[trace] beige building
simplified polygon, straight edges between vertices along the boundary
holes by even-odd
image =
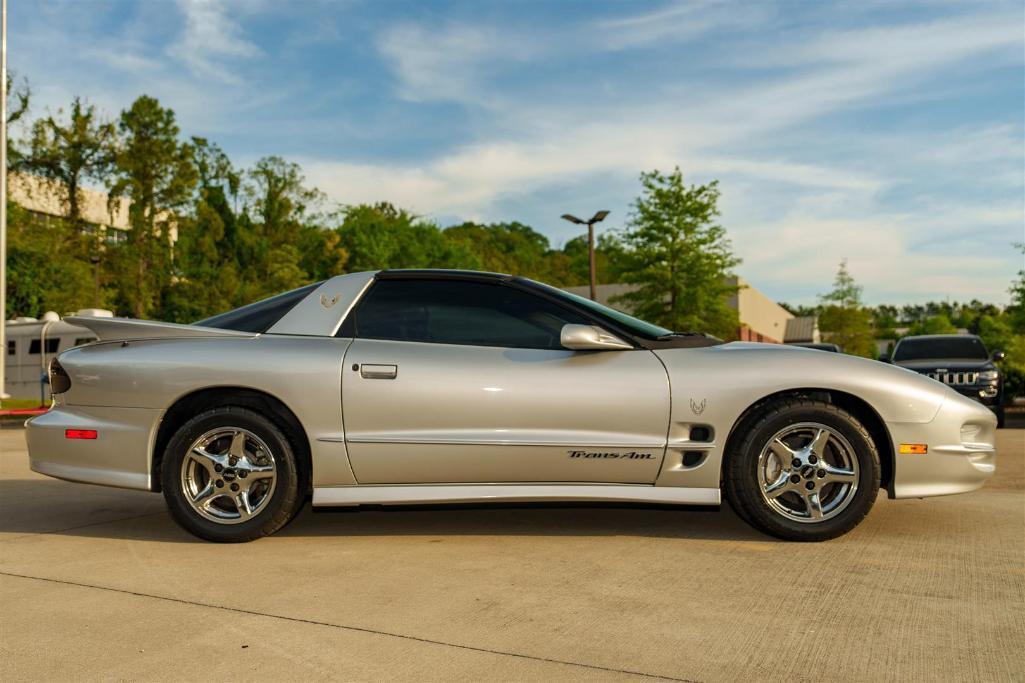
[[[28,173],[12,172],[8,174],[8,191],[10,200],[28,211],[34,222],[41,227],[47,227],[65,215],[64,190],[57,181]],[[80,187],[79,194],[81,214],[87,225],[84,231],[88,234],[101,233],[106,242],[116,244],[127,240],[127,234],[131,227],[129,219],[130,200],[124,198],[113,206],[108,205],[108,193]],[[177,229],[172,223],[170,236],[172,244],[177,240]]]
[[[729,305],[737,310],[741,325],[737,333],[739,340],[776,343],[817,342],[821,341],[816,318],[794,316],[741,278],[733,276],[726,281],[731,285],[740,287],[736,294],[730,297]],[[628,284],[606,284],[597,286],[597,302],[626,310],[621,304],[611,305],[610,301],[634,288]],[[567,287],[569,292],[585,297],[589,296],[589,286]]]

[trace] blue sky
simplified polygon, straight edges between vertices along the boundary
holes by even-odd
[[[272,153],[303,164],[308,179],[336,203],[388,200],[445,224],[465,219],[528,222],[559,246],[578,232],[558,215],[611,209],[607,228],[623,227],[643,169],[681,167],[690,182],[721,181],[723,221],[743,262],[738,272],[773,299],[809,304],[828,288],[843,257],[871,303],[980,299],[1007,302],[1007,287],[1024,260],[1011,243],[1025,241],[1025,10],[1018,2],[748,2],[368,2],[44,1],[10,0],[9,61],[34,89],[34,114],[58,109],[78,93],[112,117],[142,92],[155,96],[177,112],[183,133],[216,140],[240,165]]]

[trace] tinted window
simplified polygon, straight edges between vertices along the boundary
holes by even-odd
[[[975,337],[964,336],[927,339],[906,339],[899,342],[893,356],[893,361],[903,361],[933,359],[962,359],[985,360],[989,357],[985,347],[981,340]]]
[[[56,353],[59,347],[59,338],[50,338],[46,340],[46,353]],[[30,340],[29,354],[39,354],[41,346],[40,340],[39,338]]]
[[[378,280],[355,312],[356,335],[364,338],[451,344],[546,349],[560,349],[561,328],[568,323],[590,323],[583,316],[539,297],[506,285],[452,280]]]
[[[251,304],[192,323],[192,325],[257,333],[265,332],[322,283],[318,282]]]
[[[609,320],[638,336],[653,340],[672,334],[671,330],[649,323],[581,296],[555,288],[549,285],[524,278],[523,281],[546,292],[550,295],[562,298],[586,309],[597,317]]]

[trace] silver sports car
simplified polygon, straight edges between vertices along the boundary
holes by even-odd
[[[248,541],[274,532],[291,521],[311,493],[313,506],[519,501],[605,501],[716,506],[724,495],[742,518],[768,534],[791,540],[823,540],[843,534],[865,518],[882,488],[894,499],[974,491],[994,472],[996,419],[990,411],[935,380],[876,361],[773,344],[727,343],[702,335],[674,333],[557,289],[523,278],[481,272],[408,270],[341,275],[188,325],[110,318],[71,319],[95,332],[101,340],[60,353],[49,368],[55,406],[28,423],[29,454],[34,471],[68,480],[163,492],[173,518],[195,535],[214,541]]]

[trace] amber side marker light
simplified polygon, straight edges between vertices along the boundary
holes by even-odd
[[[65,437],[68,439],[88,439],[90,440],[97,439],[98,435],[97,430],[81,429],[65,429]]]
[[[900,454],[928,454],[928,448],[927,444],[900,444],[898,450]]]

